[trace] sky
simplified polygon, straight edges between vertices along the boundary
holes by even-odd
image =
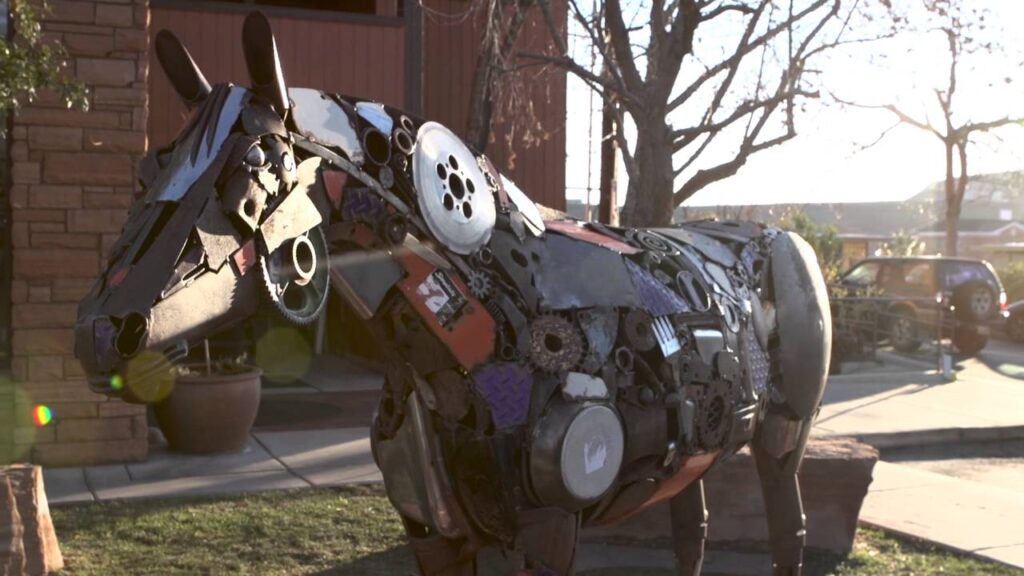
[[[753,155],[736,176],[709,186],[687,201],[686,205],[840,202],[856,202],[905,199],[944,177],[944,152],[941,143],[932,135],[908,126],[897,127],[875,144],[865,148],[894,123],[894,117],[885,111],[809,102],[807,111],[797,118],[798,137],[785,144]],[[820,64],[823,84],[845,100],[868,104],[897,103],[901,108],[922,116],[932,108],[935,87],[944,86],[949,61],[941,38],[934,35],[907,35],[872,46],[875,57],[870,63],[862,51],[836,55]],[[992,24],[982,35],[999,47],[993,52],[968,56],[962,67],[957,106],[965,120],[982,121],[1004,116],[1024,117],[1024,34],[1001,31],[1001,23],[1024,23],[1024,2],[1017,0],[969,0],[987,6]],[[568,91],[567,146],[567,196],[583,201],[590,186],[594,203],[597,199],[600,97],[593,97],[593,108],[582,104],[592,100],[588,89],[570,74]],[[1024,127],[1011,126],[979,138],[969,146],[969,172],[975,174],[1024,169]],[[732,150],[721,146],[708,160],[725,157]],[[624,201],[624,170],[620,170],[620,199]],[[588,134],[588,118],[594,122],[595,129]],[[594,156],[588,164],[588,148]]]

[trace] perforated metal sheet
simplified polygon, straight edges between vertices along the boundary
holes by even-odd
[[[449,249],[459,254],[468,255],[486,243],[490,238],[496,219],[495,201],[486,180],[471,151],[458,137],[445,127],[435,122],[426,122],[418,131],[413,163],[413,174],[418,193],[417,198],[421,214],[432,234]]]

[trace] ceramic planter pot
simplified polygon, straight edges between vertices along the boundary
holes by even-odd
[[[168,398],[154,406],[155,414],[160,428],[167,440],[171,450],[185,453],[202,454],[242,450],[245,445],[259,408],[262,370],[254,367],[245,367],[237,372],[206,374],[203,367],[196,366],[191,373],[177,377],[173,391]]]

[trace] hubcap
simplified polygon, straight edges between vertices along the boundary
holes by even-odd
[[[991,292],[983,288],[979,288],[972,293],[971,300],[971,310],[977,315],[981,316],[987,314],[990,310],[992,306],[992,296]]]
[[[910,318],[903,316],[896,320],[893,330],[894,344],[902,344],[910,341],[912,333],[912,324]]]

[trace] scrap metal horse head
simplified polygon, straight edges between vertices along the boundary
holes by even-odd
[[[472,574],[480,546],[501,546],[524,571],[571,573],[579,527],[616,521],[668,499],[680,566],[689,575],[700,571],[706,515],[700,479],[715,462],[750,444],[762,483],[777,574],[797,574],[801,567],[804,523],[796,474],[824,388],[831,338],[827,297],[812,249],[798,236],[752,223],[697,222],[666,229],[621,229],[563,218],[546,221],[525,194],[448,129],[379,104],[314,90],[286,88],[269,23],[257,13],[245,21],[243,40],[253,88],[208,85],[186,51],[169,32],[158,35],[155,48],[174,87],[193,111],[190,122],[172,146],[148,155],[139,170],[143,188],[103,274],[80,308],[76,349],[95,389],[139,402],[157,402],[168,392],[157,377],[198,341],[250,317],[262,301],[296,323],[309,323],[323,313],[329,290],[365,321],[387,362],[387,377],[371,432],[373,452],[423,574]]]
[[[210,86],[186,50],[170,32],[162,31],[154,40],[158,58],[192,115],[175,142],[146,156],[139,166],[140,192],[98,282],[80,305],[75,348],[95,390],[121,395],[130,401],[155,402],[168,392],[161,375],[196,342],[251,316],[260,302],[260,290],[269,291],[272,301],[292,320],[305,324],[322,312],[327,296],[326,244],[320,227],[324,216],[310,193],[315,166],[300,166],[285,122],[290,106],[273,37],[265,17],[248,18],[243,35],[252,89],[224,84]]]

